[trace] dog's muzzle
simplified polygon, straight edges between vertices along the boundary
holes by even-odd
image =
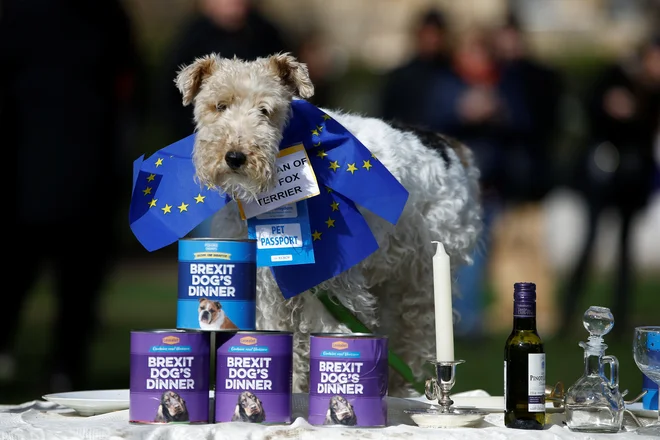
[[[225,155],[225,161],[229,167],[233,170],[237,170],[246,163],[247,159],[246,155],[240,152],[236,151],[228,151]]]
[[[202,322],[206,322],[206,323],[210,322],[211,317],[211,313],[207,311],[203,311],[201,314],[200,319]]]

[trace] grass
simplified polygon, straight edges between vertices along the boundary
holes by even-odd
[[[103,296],[103,327],[98,337],[89,367],[92,374],[88,389],[129,388],[129,337],[131,329],[172,328],[176,322],[177,266],[175,257],[171,262],[146,264],[141,260],[125,262],[108,285]],[[17,379],[0,390],[0,403],[18,403],[38,398],[46,392],[35,378],[43,376],[51,326],[54,316],[55,302],[48,292],[49,282],[48,277],[43,278],[23,313],[23,322],[18,336],[19,346],[18,358],[20,367]],[[455,350],[457,359],[463,359],[467,362],[457,368],[456,392],[474,389],[483,389],[493,395],[501,395],[503,391],[502,366],[503,345],[507,334],[493,334],[479,340],[457,340]],[[546,339],[547,367],[547,384],[553,384],[561,380],[567,387],[582,375],[582,361],[583,351],[577,344],[586,337],[586,332],[580,329],[578,322],[572,335],[563,340]],[[640,325],[660,324],[660,276],[656,274],[640,277],[634,297],[632,324]],[[620,387],[630,390],[629,398],[641,392],[641,375],[632,358],[630,342],[606,339],[608,353],[618,357],[620,364]],[[606,276],[593,279],[579,309],[584,310],[590,305],[609,306],[610,286]],[[75,343],[75,335],[71,335],[71,343]]]

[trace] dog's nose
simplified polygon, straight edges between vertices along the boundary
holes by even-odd
[[[225,160],[228,166],[232,169],[237,169],[241,167],[245,163],[247,159],[246,155],[240,152],[236,151],[228,151],[225,156]]]

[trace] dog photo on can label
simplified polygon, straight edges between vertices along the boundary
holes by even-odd
[[[357,425],[357,417],[352,404],[344,397],[339,395],[334,395],[329,401],[328,409],[324,423],[326,425],[336,425],[353,426]]]
[[[179,422],[189,422],[189,415],[185,401],[180,395],[173,391],[167,391],[162,394],[155,419],[154,421],[162,423]]]
[[[265,410],[261,401],[253,392],[245,391],[241,393],[240,392],[237,404],[232,417],[231,421],[238,421],[254,423],[261,423],[267,420]]]
[[[199,325],[202,330],[238,330],[238,327],[228,318],[219,301],[210,300],[205,298],[200,298],[198,309]]]

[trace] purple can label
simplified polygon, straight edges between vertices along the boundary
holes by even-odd
[[[293,348],[293,335],[289,332],[262,332],[217,333],[216,379],[215,400],[215,423],[235,421],[253,423],[276,424],[290,423],[292,408]]]
[[[169,330],[165,331],[131,331],[129,422],[137,423],[209,423],[209,379],[210,357],[210,333],[180,330]]]
[[[387,422],[388,358],[387,339],[383,337],[348,335],[312,335],[310,339],[310,385],[308,422],[315,425],[368,426],[385,426]]]

